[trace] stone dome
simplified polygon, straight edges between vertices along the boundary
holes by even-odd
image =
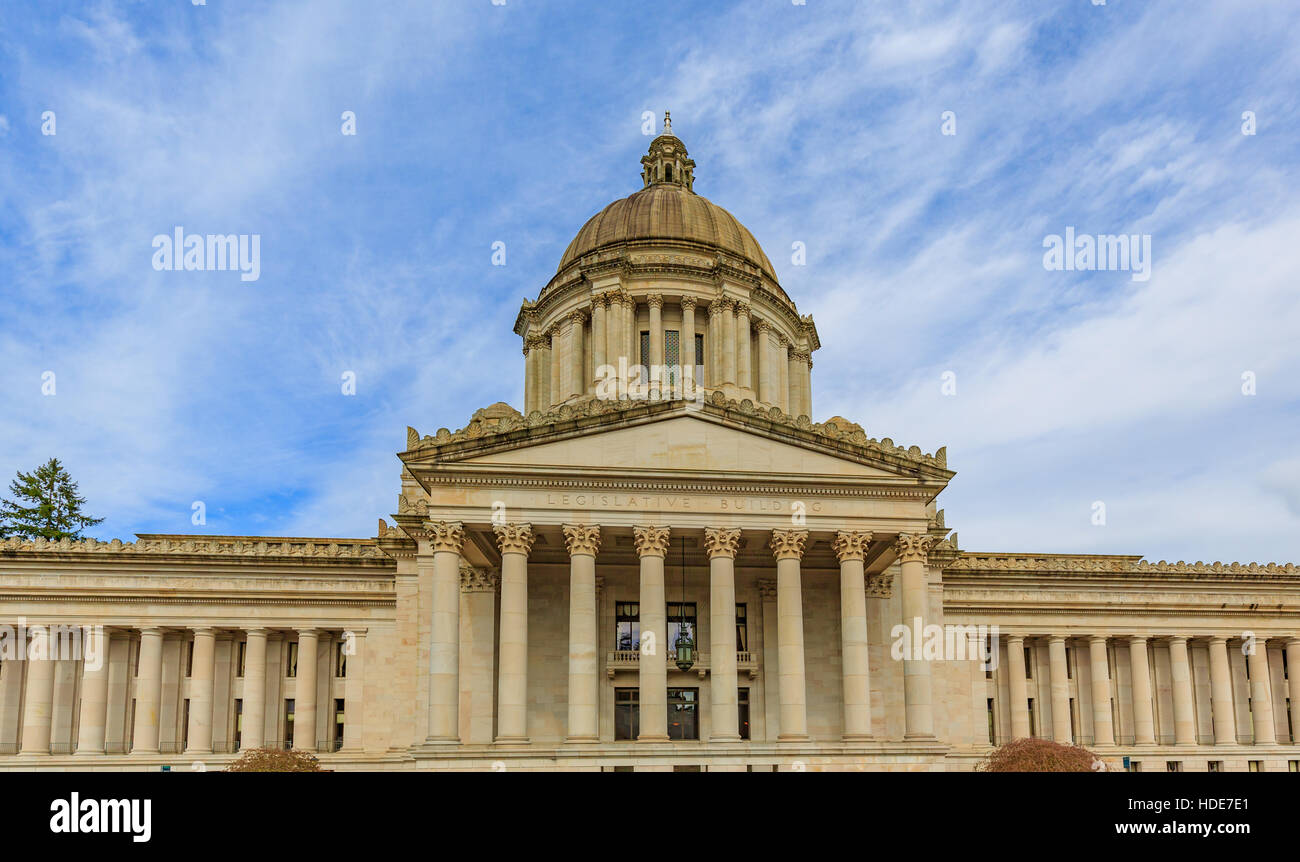
[[[557,271],[561,271],[574,261],[587,254],[605,247],[630,242],[656,240],[675,240],[698,244],[730,253],[745,259],[762,270],[770,279],[776,280],[771,263],[755,238],[731,213],[679,183],[656,182],[629,196],[613,202],[585,223],[563,254]]]
[[[776,281],[772,265],[753,235],[730,212],[693,192],[694,164],[681,140],[672,134],[670,117],[666,114],[664,132],[653,140],[647,154],[641,158],[644,189],[613,202],[586,222],[564,252],[556,273],[564,271],[573,262],[592,252],[625,244],[645,247],[680,244],[700,246],[702,251],[722,251],[741,258],[760,269],[772,282]]]

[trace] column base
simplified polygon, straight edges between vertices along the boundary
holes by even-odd
[[[937,738],[933,732],[905,732],[904,737],[905,740],[933,740]]]
[[[777,738],[778,742],[805,742],[810,740],[810,736],[807,734],[778,734]]]
[[[92,749],[83,750],[79,749],[73,752],[73,757],[100,757],[105,756],[105,752],[101,750],[97,751]]]
[[[595,736],[578,736],[574,737],[567,737],[564,742],[567,744],[598,744],[600,741],[599,737]]]
[[[501,746],[514,745],[527,745],[531,742],[528,737],[499,737],[493,741],[493,745]]]
[[[210,749],[201,750],[197,749],[190,750],[188,749],[182,752],[182,757],[195,757],[210,756],[215,753]]]
[[[736,743],[744,741],[738,734],[728,736],[711,736],[708,741],[710,744],[717,743]]]
[[[873,741],[874,737],[870,734],[866,733],[854,733],[850,734],[842,734],[842,741],[849,742],[860,742]]]
[[[458,745],[462,743],[459,737],[427,737],[425,741],[425,745]]]
[[[642,735],[638,736],[636,741],[641,743],[648,742],[654,743],[667,742],[672,740],[665,734],[660,736],[659,735],[653,736]]]

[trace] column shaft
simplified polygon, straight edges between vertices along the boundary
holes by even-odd
[[[1053,722],[1053,741],[1063,744],[1073,744],[1073,738],[1069,699],[1069,678],[1065,638],[1061,636],[1051,636],[1048,641],[1051,703]]]
[[[736,612],[734,571],[734,555],[738,549],[740,530],[707,528],[705,539],[710,558],[710,649],[711,653],[710,694],[712,703],[710,740],[716,742],[736,741],[740,740],[737,699]]]
[[[297,672],[295,687],[295,715],[293,749],[317,751],[317,691],[318,671],[317,660],[318,634],[314,629],[299,630]]]
[[[240,750],[246,750],[264,747],[265,741],[267,650],[267,630],[255,627],[246,631],[245,661],[243,691],[243,712]]]
[[[735,302],[731,300],[723,300],[722,322],[723,382],[735,385],[737,379]]]
[[[104,753],[108,695],[108,654],[109,636],[101,626],[94,626],[85,632],[82,671],[81,704],[76,751],[77,755],[99,755]]]
[[[607,363],[606,351],[607,299],[603,294],[594,298],[592,312],[591,354],[592,354],[590,378],[594,387],[601,378],[601,370]]]
[[[163,632],[158,628],[146,628],[141,630],[139,667],[136,682],[136,700],[133,753],[148,754],[159,752],[159,720],[161,701]]]
[[[567,737],[569,742],[598,742],[598,698],[599,692],[597,636],[596,557],[600,539],[599,527],[580,525],[573,526],[565,525],[564,531],[570,555],[569,661],[568,672],[568,714]]]
[[[569,336],[570,382],[568,395],[573,396],[583,396],[587,390],[587,376],[584,349],[584,332],[585,314],[579,311],[571,313]]]
[[[1266,638],[1257,638],[1252,652],[1248,653],[1247,660],[1250,678],[1251,706],[1254,734],[1254,744],[1276,744],[1276,735],[1273,713]]]
[[[689,297],[683,297],[681,304],[682,319],[680,355],[682,390],[682,397],[688,399],[693,398],[698,371],[696,367],[695,336],[695,313],[696,301]]]
[[[799,741],[808,739],[807,724],[805,661],[800,563],[808,533],[803,530],[773,530],[772,547],[776,558],[780,709],[780,741]]]
[[[1024,637],[1012,635],[1008,637],[1008,674],[1012,740],[1030,737],[1030,729],[1024,653]]]
[[[674,645],[667,642],[667,632],[664,560],[669,539],[668,527],[634,527],[634,534],[640,561],[640,634],[642,643],[639,661],[639,741],[667,741],[667,658]]]
[[[348,655],[347,662],[344,707],[344,737],[341,751],[356,751],[363,750],[365,665],[366,665],[365,641],[366,629],[345,632],[345,638],[350,634],[350,641],[353,651]],[[335,717],[331,716],[331,728]]]
[[[896,550],[900,560],[901,600],[903,624],[911,635],[911,643],[919,643],[923,637],[928,600],[927,591],[926,560],[932,540],[928,535],[900,534],[896,543]],[[933,708],[930,663],[921,656],[913,655],[903,661],[905,707],[905,738],[930,738],[934,736]]]
[[[527,723],[528,651],[528,554],[534,541],[531,526],[527,524],[505,524],[494,527],[502,555],[501,570],[501,624],[499,644],[497,744],[522,744],[528,741]]]
[[[215,630],[210,628],[198,628],[193,631],[193,649],[190,688],[190,707],[186,754],[212,754],[212,741],[215,670]]]
[[[1196,745],[1196,732],[1190,666],[1188,654],[1187,639],[1183,637],[1172,637],[1170,641],[1171,671],[1173,690],[1174,720],[1175,728],[1175,745]]]
[[[564,352],[563,346],[566,339],[562,336],[562,330],[557,326],[550,331],[550,348],[548,352],[549,356],[550,372],[548,376],[548,407],[564,400],[567,387],[564,377],[562,357]]]
[[[1131,637],[1130,642],[1130,650],[1131,684],[1136,744],[1155,744],[1155,729],[1147,641],[1146,637]]]
[[[1233,744],[1237,743],[1235,708],[1231,680],[1230,666],[1227,651],[1227,639],[1222,637],[1211,637],[1209,643],[1212,720],[1215,744],[1220,745]]]
[[[1300,638],[1291,638],[1286,641],[1285,649],[1287,661],[1288,683],[1288,694],[1290,701],[1290,734],[1292,743],[1300,743]]]
[[[757,331],[758,373],[757,399],[760,404],[771,404],[773,400],[771,374],[773,349],[771,344],[770,325],[760,319],[755,326]]]
[[[776,359],[778,383],[778,390],[776,395],[779,400],[778,407],[787,414],[794,413],[790,399],[789,370],[789,344],[782,339],[779,343],[776,353]]]
[[[737,351],[737,384],[740,388],[753,391],[751,345],[750,309],[747,303],[738,303],[737,308],[736,329]]]
[[[47,628],[43,626],[31,630],[31,642],[24,662],[27,672],[23,709],[21,754],[50,754],[55,664],[52,653],[53,645]]]
[[[868,633],[866,609],[864,560],[865,552],[871,540],[871,533],[856,531],[839,531],[834,544],[840,565],[841,652],[842,658],[844,724],[843,739],[849,741],[870,739],[872,734]],[[759,331],[761,358],[767,333]],[[760,385],[764,378],[760,372]]]
[[[1096,745],[1113,745],[1114,741],[1109,670],[1106,637],[1094,636],[1089,639],[1091,665],[1094,730],[1094,739]]]
[[[459,618],[461,549],[464,541],[464,528],[459,522],[426,522],[425,528],[432,554],[430,656],[427,743],[459,744],[459,650],[460,622]]]

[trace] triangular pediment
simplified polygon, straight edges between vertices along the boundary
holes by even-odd
[[[412,471],[482,467],[489,470],[616,471],[623,473],[683,473],[701,476],[726,474],[770,479],[822,477],[831,481],[936,482],[943,485],[953,475],[942,461],[942,454],[931,456],[866,437],[860,429],[841,431],[832,423],[815,424],[730,403],[701,403],[676,401],[631,406],[585,405],[538,421],[539,414],[486,427],[470,426],[455,434],[442,430],[436,436],[421,438],[410,430],[412,447],[400,457]]]

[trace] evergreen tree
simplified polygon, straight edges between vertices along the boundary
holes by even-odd
[[[31,540],[41,536],[53,542],[63,538],[82,539],[82,529],[99,524],[104,519],[87,516],[81,509],[87,501],[77,494],[78,487],[56,458],[52,459],[29,474],[18,470],[17,477],[10,485],[11,499],[0,500],[0,538],[15,537]]]

